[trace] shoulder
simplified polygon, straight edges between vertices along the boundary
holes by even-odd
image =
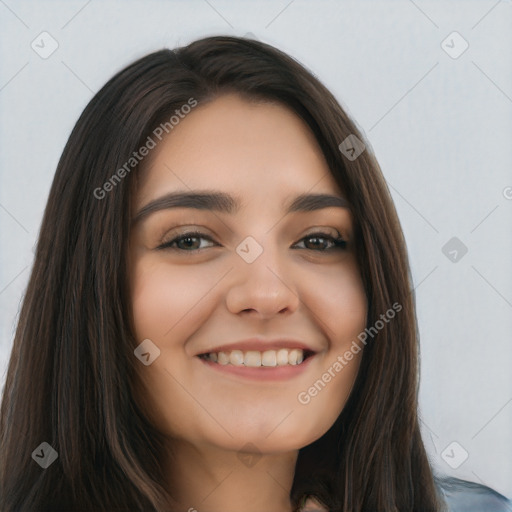
[[[451,477],[436,477],[435,480],[437,488],[447,505],[449,512],[512,512],[512,502],[497,492],[486,486],[471,482]]]
[[[435,477],[436,486],[438,491],[443,498],[447,506],[447,512],[512,512],[512,502],[497,492],[486,486],[471,482],[451,477]],[[299,510],[302,512],[327,512],[327,509],[321,506],[321,504],[310,496]]]

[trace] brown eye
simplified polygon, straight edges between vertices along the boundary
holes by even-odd
[[[313,242],[302,248],[316,251],[325,252],[335,250],[345,250],[347,243],[342,237],[335,238],[325,233],[312,233],[303,238],[301,241],[308,241]]]
[[[215,244],[211,238],[203,233],[194,231],[195,232],[187,232],[180,235],[167,242],[165,242],[161,245],[156,248],[159,249],[164,249],[177,250],[191,252],[198,251],[203,249],[206,247],[201,247],[201,243],[200,240],[207,240]]]

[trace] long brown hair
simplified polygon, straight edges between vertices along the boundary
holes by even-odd
[[[354,221],[356,251],[368,302],[367,326],[372,326],[394,302],[403,306],[399,314],[367,341],[358,375],[349,400],[332,428],[320,439],[299,451],[291,497],[296,506],[306,494],[313,494],[332,511],[439,511],[433,476],[421,438],[417,410],[418,378],[418,329],[405,242],[388,188],[368,142],[332,95],[309,71],[284,53],[264,43],[242,38],[219,36],[202,39],[175,50],[161,50],[141,58],[115,75],[90,101],[72,131],[57,167],[42,222],[34,264],[20,313],[1,405],[0,436],[0,509],[4,512],[73,510],[77,511],[168,510],[161,455],[165,451],[164,440],[147,420],[134,399],[140,362],[136,361],[126,264],[130,226],[130,201],[136,185],[137,165],[114,182],[112,177],[144,143],[155,128],[193,97],[200,105],[227,92],[235,92],[250,100],[277,101],[293,110],[313,130],[333,176],[349,202]],[[57,460],[44,470],[32,460],[32,452],[45,441],[59,454]],[[351,134],[366,144],[366,148],[356,159],[348,158],[338,147]],[[110,180],[109,193],[94,193]]]

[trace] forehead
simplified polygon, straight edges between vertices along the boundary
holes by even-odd
[[[278,103],[248,101],[235,94],[226,94],[206,104],[198,106],[180,120],[155,148],[149,164],[140,174],[136,204],[140,205],[164,192],[180,189],[223,189],[239,196],[283,202],[286,197],[309,191],[317,193],[342,194],[330,172],[327,163],[313,133],[304,121],[288,108]]]

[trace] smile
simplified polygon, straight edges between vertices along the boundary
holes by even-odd
[[[235,350],[227,352],[214,352],[197,355],[198,359],[213,370],[226,374],[260,381],[271,380],[286,380],[302,373],[309,365],[316,354],[312,351],[300,349],[278,349],[280,350],[254,351],[247,351]]]
[[[233,350],[228,352],[224,351],[207,353],[199,356],[221,365],[244,366],[249,367],[270,367],[294,365],[298,365],[302,363],[304,359],[314,353],[300,349],[289,349],[283,348],[278,350],[256,351],[253,350],[249,351]]]

